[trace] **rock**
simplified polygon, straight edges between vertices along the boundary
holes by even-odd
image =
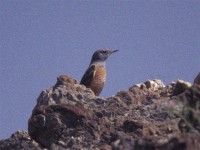
[[[161,89],[165,87],[164,83],[160,80],[148,80],[143,84],[145,84],[147,89],[150,89],[155,91],[156,90]]]
[[[42,148],[40,144],[36,142],[29,136],[28,132],[24,131],[17,131],[16,133],[12,134],[10,138],[5,140],[1,140],[0,143],[0,150],[20,150],[25,149],[34,150],[38,149],[36,150],[44,150],[46,149]]]
[[[178,125],[179,125],[179,129],[183,132],[189,132],[190,130],[194,131],[198,133],[199,132],[200,134],[200,86],[199,86],[195,84],[195,85],[189,88],[185,93],[178,96],[178,100],[179,99],[185,103],[184,107],[183,107],[182,111],[179,115],[181,116],[181,119]]]
[[[78,83],[76,80],[66,75],[61,75],[57,78],[57,82],[55,86],[63,85],[68,86],[68,84],[72,84],[73,85]]]
[[[184,92],[189,88],[192,86],[191,83],[183,81],[184,80],[178,80],[176,83],[175,87],[173,91],[174,96],[175,95],[178,95]]]
[[[97,132],[97,124],[95,120],[91,118],[90,113],[89,111],[84,108],[81,104],[72,105],[68,104],[69,105],[63,104],[65,105],[53,105],[37,107],[34,111],[30,119],[29,120],[29,128],[28,128],[30,136],[43,146],[46,147],[54,149],[56,144],[58,148],[78,148],[77,145],[80,144],[84,145],[88,148],[90,148],[87,142],[94,141],[96,137],[95,129]]]
[[[194,84],[200,85],[200,71],[199,73],[194,80]]]
[[[84,86],[79,84],[76,80],[66,75],[63,75],[57,78],[57,82],[54,86],[42,91],[37,100],[37,103],[28,122],[28,132],[20,132],[8,139],[0,141],[0,150],[12,148],[19,149],[96,149],[107,150],[116,149],[120,150],[127,149],[125,150],[155,149],[159,150],[168,149],[181,149],[198,148],[199,144],[198,139],[200,139],[198,122],[194,118],[190,119],[192,125],[196,132],[192,133],[190,127],[186,127],[185,123],[178,114],[181,114],[185,107],[184,102],[188,100],[191,105],[196,101],[200,100],[197,91],[196,94],[188,85],[186,90],[177,96],[173,96],[177,83],[172,83],[166,86],[162,82],[161,80],[149,80],[144,83],[134,85],[127,90],[121,91],[111,97],[105,98],[96,97],[92,91]],[[183,102],[182,98],[186,99]]]
[[[52,87],[42,91],[39,96],[37,100],[37,104],[36,107],[38,107],[41,105],[46,105],[65,104],[74,104],[77,102],[81,102],[86,103],[85,100],[87,99],[91,99],[95,98],[95,96],[91,89],[84,87],[86,86],[80,85],[78,84],[76,80],[66,75],[62,75],[57,78],[57,83]]]

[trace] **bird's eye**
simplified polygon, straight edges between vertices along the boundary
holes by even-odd
[[[103,54],[107,54],[107,51],[102,51]]]

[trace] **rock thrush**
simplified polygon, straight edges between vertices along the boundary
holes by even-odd
[[[119,51],[117,50],[109,50],[105,49],[107,50],[99,50],[95,51],[93,55],[89,66],[82,78],[80,84],[84,85],[88,88],[89,88],[93,91],[96,96],[99,96],[104,86],[106,79],[106,61],[109,56],[113,53]]]

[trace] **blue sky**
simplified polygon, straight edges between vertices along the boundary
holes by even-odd
[[[92,55],[95,50],[103,48],[119,49],[120,51],[110,56],[107,62],[107,81],[101,96],[106,97],[110,96],[121,90],[126,90],[131,86],[135,84],[144,82],[148,79],[160,79],[167,84],[180,78],[191,83],[200,70],[200,0],[134,0],[130,1],[122,0],[88,0],[82,1],[78,0],[74,1],[54,0],[49,1],[39,0],[15,0],[0,0],[0,7],[0,89],[0,139],[7,138],[13,133],[18,130],[26,130],[28,121],[37,98],[42,90],[55,84],[57,76],[63,74],[67,74],[80,81],[82,76],[89,64]]]

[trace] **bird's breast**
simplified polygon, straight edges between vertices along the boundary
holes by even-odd
[[[95,72],[94,77],[89,87],[92,89],[95,94],[95,95],[99,95],[102,90],[104,86],[104,84],[106,80],[106,71],[105,67],[100,66],[96,66],[95,68]]]
[[[95,71],[94,81],[101,82],[105,82],[106,78],[106,71],[105,67],[97,67],[96,66]]]

